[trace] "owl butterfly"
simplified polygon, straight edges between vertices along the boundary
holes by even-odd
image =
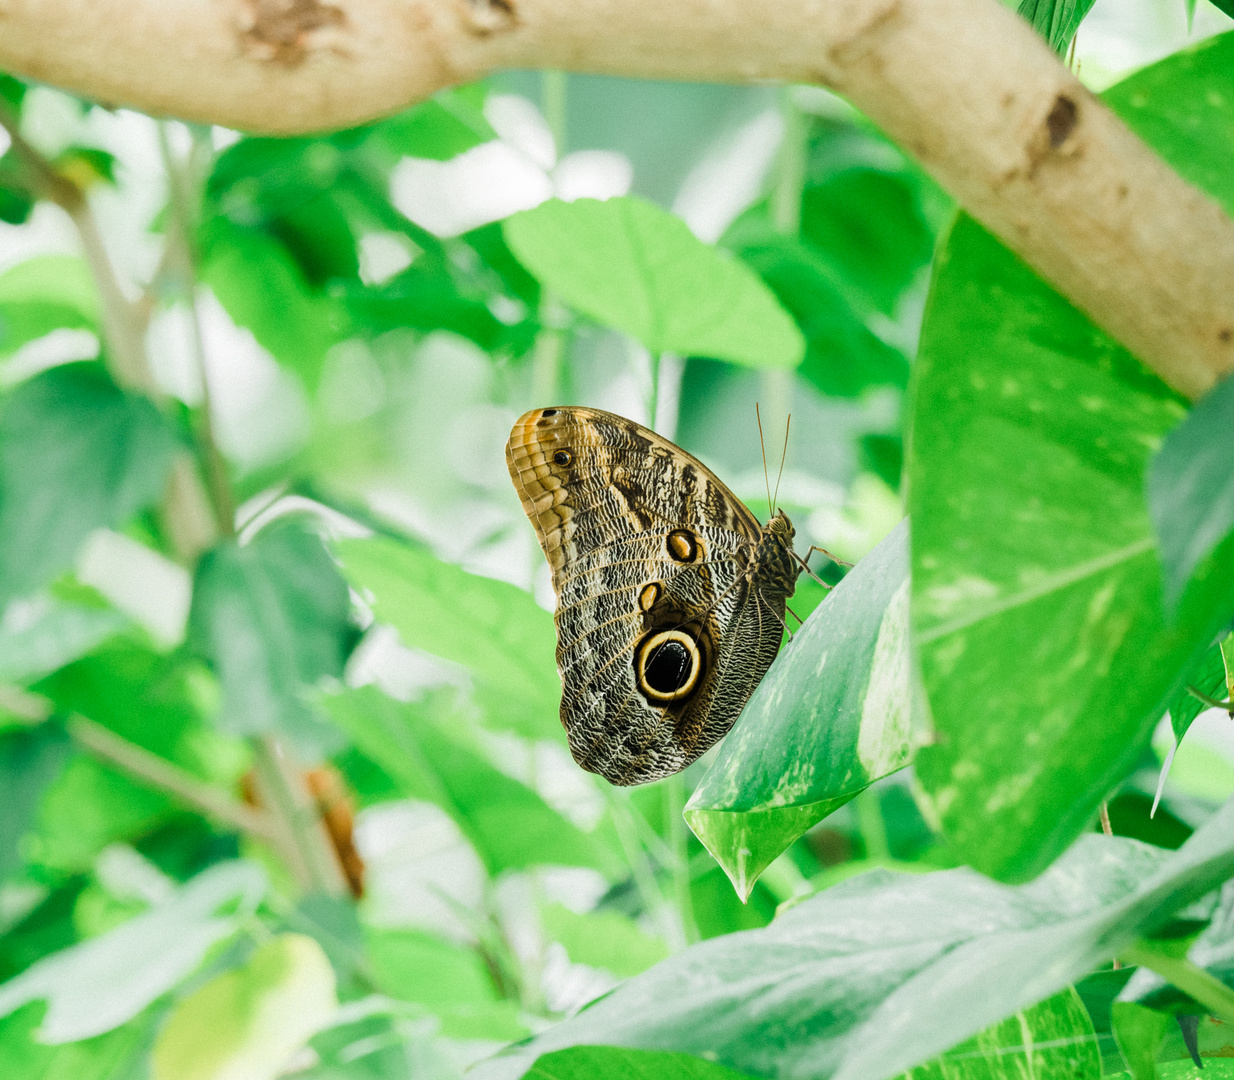
[[[794,528],[778,510],[765,527],[700,461],[652,431],[620,416],[592,409],[559,407],[532,410],[516,421],[505,451],[510,474],[550,565],[556,595],[557,663],[563,686],[561,716],[576,763],[619,786],[650,782],[683,769],[726,734],[775,657],[782,637],[786,605],[804,562],[793,551]]]

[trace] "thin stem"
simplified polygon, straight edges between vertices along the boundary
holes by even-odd
[[[770,213],[773,226],[780,234],[794,236],[800,231],[801,206],[805,182],[810,125],[809,118],[794,102],[792,86],[784,86],[781,92],[781,112],[784,124],[784,131],[776,163],[774,184],[770,196]]]
[[[158,123],[159,145],[168,179],[170,212],[168,220],[167,253],[169,266],[177,266],[176,276],[190,319],[193,358],[202,389],[202,399],[194,431],[210,497],[219,532],[225,536],[235,535],[235,504],[225,462],[218,448],[214,433],[212,397],[205,356],[204,341],[196,295],[197,257],[192,193],[201,183],[201,167],[194,168],[193,153],[185,164],[177,161],[170,145],[167,121]]]
[[[560,300],[546,288],[542,295],[539,307],[539,317],[540,327],[533,346],[532,365],[533,377],[532,398],[535,405],[548,406],[558,404],[561,362],[564,354],[566,334],[565,328],[566,312]]]
[[[693,910],[691,890],[691,877],[688,852],[688,830],[683,816],[684,802],[684,778],[678,773],[662,781],[662,793],[669,846],[673,854],[672,869],[672,879],[675,904],[685,942],[691,944],[700,940]]]
[[[289,749],[268,737],[254,737],[251,741],[254,754],[255,773],[262,802],[270,808],[278,829],[279,845],[296,880],[305,890],[337,896],[347,896],[346,883],[333,848],[326,833],[319,809],[306,787],[301,772],[291,759]]]
[[[660,889],[650,868],[646,856],[634,834],[633,813],[623,796],[608,788],[604,793],[610,809],[619,841],[630,867],[634,882],[645,910],[660,923],[671,949],[677,952],[685,943],[681,925],[674,919],[666,918],[668,904]]]
[[[882,815],[880,799],[877,792],[872,788],[867,788],[858,795],[854,801],[854,805],[858,820],[859,829],[865,846],[867,859],[886,860],[890,858],[890,852],[885,823]]]
[[[656,426],[659,390],[660,362],[661,358],[659,354],[654,352],[647,352],[650,375],[650,387],[647,410],[648,420],[648,426],[654,430]]]
[[[552,134],[558,159],[566,153],[567,122],[567,76],[564,71],[557,69],[543,69],[541,73],[541,106],[547,124]]]
[[[1228,1022],[1234,1022],[1234,991],[1215,977],[1186,958],[1176,958],[1154,950],[1143,944],[1138,944],[1122,950],[1122,959],[1127,963],[1140,965],[1155,972],[1179,990],[1189,995],[1213,1015]]]
[[[1113,833],[1108,810],[1108,800],[1103,800],[1100,806],[1099,814],[1103,833],[1108,837],[1112,837]]]
[[[275,825],[268,815],[227,796],[214,787],[161,757],[125,739],[103,726],[79,714],[68,719],[67,729],[72,738],[95,757],[166,793],[195,810],[244,832],[269,840],[278,835]]]

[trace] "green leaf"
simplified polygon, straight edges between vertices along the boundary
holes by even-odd
[[[128,625],[128,621],[123,615],[111,608],[81,606],[43,595],[19,610],[14,609],[0,624],[0,681],[23,682],[43,676],[89,652]]]
[[[666,352],[703,356],[761,368],[793,368],[800,363],[806,346],[800,332],[771,292],[746,266],[696,239],[682,220],[638,197],[623,197],[600,201],[585,198],[569,203],[553,200],[508,218],[504,226],[505,239],[517,258],[545,285],[578,311],[639,340],[656,355]]]
[[[67,735],[59,724],[46,723],[32,729],[0,731],[0,791],[4,791],[4,810],[0,817],[0,883],[21,864],[18,845],[33,822],[39,801],[46,787],[62,768],[68,756],[69,746]]]
[[[260,946],[243,966],[215,977],[175,1006],[151,1052],[152,1080],[274,1080],[311,1036],[331,1020],[338,1007],[333,970],[323,950],[311,937],[283,933]]]
[[[695,833],[726,871],[744,900],[762,871],[804,832],[877,779],[905,766],[911,758],[911,689],[908,644],[908,521],[902,523],[852,570],[809,617],[760,684],[687,805],[684,815]]]
[[[365,955],[376,983],[383,992],[401,1000],[423,1004],[436,1011],[448,1011],[452,1006],[485,1004],[497,1001],[497,994],[483,960],[476,949],[463,947],[423,932],[369,929],[365,933]]]
[[[1197,567],[1234,529],[1234,456],[1231,452],[1229,433],[1234,430],[1234,378],[1227,378],[1193,407],[1182,423],[1172,430],[1150,462],[1148,474],[1148,503],[1158,538],[1164,571],[1165,601],[1171,613]],[[1229,612],[1234,616],[1234,586],[1229,593]]]
[[[468,99],[468,95],[454,89],[437,93],[432,99],[382,122],[375,127],[374,133],[393,154],[443,161],[450,159],[465,151],[497,137],[481,110]]]
[[[878,870],[848,880],[781,912],[769,927],[722,936],[691,947],[630,980],[573,1017],[473,1071],[474,1080],[513,1079],[524,1074],[538,1056],[567,1046],[599,1043],[690,1053],[757,1076],[793,1076],[799,1080],[886,1080],[1062,990],[1187,904],[1201,897],[1234,873],[1234,808],[1233,802],[1217,813],[1178,852],[1168,853],[1125,839],[1087,835],[1031,885],[1003,886],[968,868],[910,876]],[[1088,1051],[1077,1043],[1070,1047],[1088,1071],[1098,1056],[1090,1035]]]
[[[1069,989],[1013,1015],[954,1047],[945,1054],[911,1070],[901,1080],[1020,1080],[1027,1076],[1034,1080],[1097,1080],[1101,1075],[1101,1062],[1092,1022],[1082,1001],[1074,989]]]
[[[34,1036],[44,1008],[38,1004],[30,1004],[0,1021],[0,1075],[7,1080],[112,1080],[125,1075],[142,1049],[146,1038],[147,1024],[138,1021],[93,1038],[66,1044],[49,1046],[37,1041]]]
[[[854,398],[871,386],[888,385],[903,387],[908,381],[909,366],[906,357],[874,335],[846,293],[840,273],[804,241],[777,233],[764,213],[751,212],[728,232],[723,242],[754,268],[796,320],[806,340],[806,352],[799,373],[826,395]]]
[[[1020,0],[1018,11],[1046,40],[1054,51],[1060,56],[1065,54],[1081,22],[1093,5],[1094,0]]]
[[[44,957],[20,975],[0,986],[0,1017],[8,1014],[31,1000],[46,999],[49,1007],[36,1036],[40,1041],[53,1044],[91,1038],[126,1023],[193,972],[213,945],[231,936],[255,908],[265,889],[265,879],[256,863],[220,863],[199,875],[168,900],[105,934]],[[216,914],[224,906],[229,914]]]
[[[317,385],[327,351],[341,338],[348,320],[338,300],[313,293],[298,266],[281,242],[258,230],[240,228],[223,219],[215,219],[203,237],[201,280],[209,285],[234,322],[252,332],[258,343],[280,362],[299,374],[311,390]]]
[[[1188,691],[1188,687],[1193,686],[1202,693],[1219,700],[1227,696],[1228,690],[1226,665],[1219,645],[1214,644],[1204,655],[1201,661],[1186,673],[1182,687],[1171,698],[1169,706],[1172,728],[1176,742],[1180,741],[1197,715],[1209,707]]]
[[[645,933],[628,917],[612,910],[578,914],[555,902],[546,906],[541,913],[546,936],[562,945],[573,962],[606,969],[621,977],[636,975],[668,956],[666,943]]]
[[[189,621],[191,644],[212,664],[222,685],[223,698],[217,722],[223,730],[238,734],[280,731],[310,737],[318,726],[313,711],[304,694],[322,677],[340,677],[356,635],[349,619],[350,601],[347,586],[320,538],[301,517],[283,517],[263,529],[244,547],[229,540],[202,556],[197,569]]]
[[[44,255],[27,260],[0,274],[0,358],[10,355],[23,345],[56,329],[65,328],[97,330],[101,321],[101,302],[89,267],[81,257],[65,255]]]
[[[536,792],[499,771],[452,733],[466,728],[467,722],[443,691],[412,705],[396,702],[371,686],[324,699],[331,716],[363,752],[400,784],[404,795],[437,804],[456,821],[491,874],[537,865],[554,864],[608,868],[599,844],[543,802]]]
[[[738,1080],[745,1075],[709,1061],[686,1054],[638,1050],[607,1046],[580,1046],[549,1053],[538,1059],[526,1074],[530,1080]]]
[[[1143,486],[1149,456],[1182,415],[1182,403],[1154,376],[974,223],[961,218],[940,256],[915,371],[909,499],[913,520],[913,633],[938,740],[919,754],[917,773],[958,856],[985,871],[1012,881],[1032,877],[1086,827],[1101,800],[1131,770],[1183,672],[1212,640],[1229,611],[1229,564],[1234,548],[1222,548],[1195,577],[1171,624],[1164,619],[1160,568]],[[1193,175],[1213,178],[1214,140],[1224,161],[1234,152],[1234,119],[1197,130],[1191,97],[1228,84],[1234,38],[1169,60],[1123,82],[1112,102],[1160,148],[1194,156]],[[1219,175],[1224,196],[1234,197],[1227,167]]]
[[[485,722],[533,738],[550,738],[563,743],[566,737],[558,718],[561,691],[555,660],[556,639],[552,616],[537,605],[529,593],[507,583],[472,574],[437,559],[425,550],[381,538],[338,542],[333,546],[352,585],[370,595],[377,620],[393,625],[405,644],[466,667],[475,681],[475,698],[485,712]]]
[[[1112,1031],[1134,1080],[1156,1080],[1158,1074],[1155,1066],[1157,1051],[1173,1021],[1169,1015],[1126,1001],[1115,1001],[1112,1006]]]
[[[97,364],[71,364],[48,370],[20,385],[0,406],[0,611],[14,597],[26,595],[72,565],[82,543],[98,527],[119,527],[161,497],[179,439],[148,399],[117,389]]]

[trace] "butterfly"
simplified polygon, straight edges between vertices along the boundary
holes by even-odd
[[[777,654],[785,627],[785,607],[805,562],[793,550],[794,527],[780,510],[764,526],[699,460],[644,426],[614,414],[588,408],[561,407],[530,410],[515,423],[505,450],[510,475],[549,564],[556,593],[557,664],[563,687],[561,717],[575,762],[619,786],[655,781],[685,768],[728,732]]]

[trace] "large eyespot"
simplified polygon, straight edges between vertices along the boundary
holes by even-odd
[[[550,417],[556,415],[559,410],[551,408],[549,409],[544,409],[541,415],[544,417]]]
[[[703,666],[703,656],[698,644],[685,632],[678,630],[663,630],[651,633],[637,645],[635,651],[635,672],[639,690],[651,704],[664,705],[688,697],[697,687]]]
[[[698,542],[693,533],[683,528],[669,533],[666,539],[666,549],[670,558],[677,562],[686,563],[694,561],[698,553]]]
[[[560,450],[553,454],[553,460],[555,464],[561,467],[568,467],[572,462],[573,458],[571,453],[566,450]]]

